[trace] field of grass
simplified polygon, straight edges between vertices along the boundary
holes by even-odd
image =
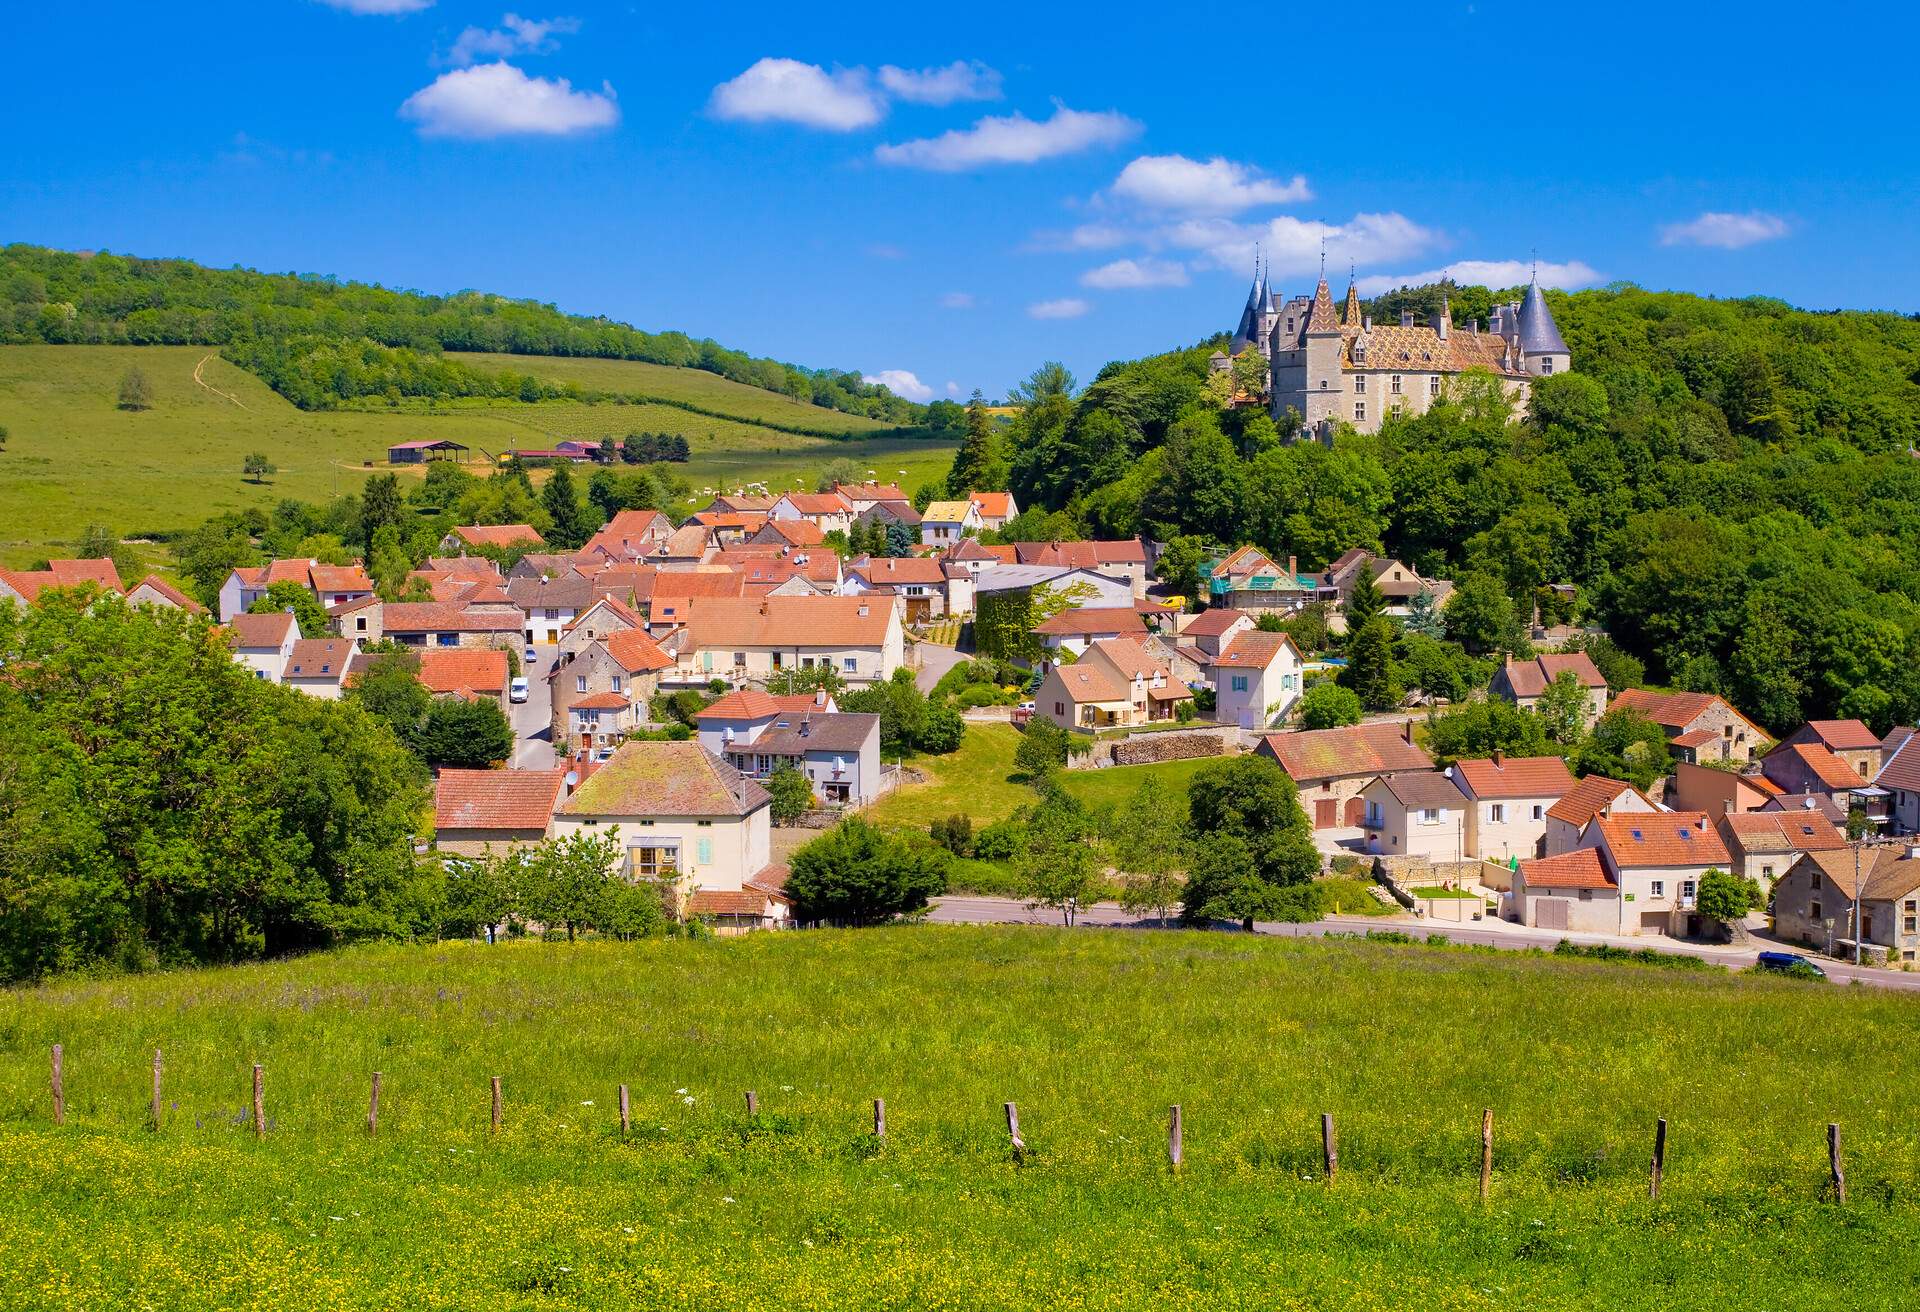
[[[68,547],[88,524],[101,523],[124,535],[188,528],[215,513],[271,504],[285,496],[317,501],[357,488],[370,468],[383,468],[387,446],[410,439],[446,437],[489,452],[576,437],[620,436],[637,428],[687,433],[694,459],[676,469],[698,489],[761,479],[779,487],[809,480],[832,461],[845,456],[912,485],[946,469],[952,446],[915,440],[846,441],[804,437],[659,406],[588,406],[571,403],[470,405],[432,410],[301,412],[245,372],[198,347],[92,347],[0,346],[0,424],[11,431],[0,461],[0,564],[20,566]],[[116,405],[120,377],[136,364],[150,380],[155,405],[144,412],[122,412]],[[704,398],[713,387],[733,388],[772,411],[796,403],[701,373],[683,382]],[[280,471],[262,486],[243,481],[240,463],[255,450],[265,453]],[[826,426],[872,423],[812,407],[799,407]]]
[[[1015,752],[1020,739],[1019,731],[1005,723],[969,724],[960,750],[946,756],[917,756],[909,764],[929,776],[927,783],[902,787],[875,806],[870,816],[879,824],[924,828],[935,819],[962,812],[971,816],[976,828],[1007,817],[1017,808],[1034,800],[1035,793],[1023,781],[1013,778]],[[1194,773],[1215,757],[1156,764],[1063,772],[1065,789],[1091,806],[1123,805],[1147,777],[1157,778],[1182,797]]]
[[[372,948],[253,967],[47,986],[0,997],[0,1305],[12,1307],[531,1308],[1904,1308],[1919,1284],[1920,1160],[1908,1092],[1920,1077],[1914,999],[1891,993],[1540,957],[1228,935],[954,927],[750,936],[747,940]],[[1844,1209],[1821,1198],[1826,1122],[1845,1125],[1851,1197]],[[1655,1116],[1671,1121],[1665,1190],[1649,1201],[1645,1165]],[[48,1124],[47,1053],[66,1044],[67,1125]],[[1497,1118],[1492,1199],[1477,1202],[1481,1108]],[[264,1063],[268,1135],[256,1143],[245,1112],[251,1062]],[[1341,1172],[1330,1188],[1319,1170],[1318,1114],[1337,1116]],[[1165,1167],[1167,1108],[1185,1109],[1185,1170]],[[166,1058],[161,1129],[144,1126],[154,1048]],[[1000,1111],[1017,1100],[1029,1155],[1013,1160]],[[379,1137],[365,1134],[368,1076],[385,1076]],[[504,1078],[504,1130],[487,1134],[488,1076]],[[635,1133],[616,1134],[615,1085],[633,1088]],[[888,1138],[871,1139],[871,1098],[887,1099]]]

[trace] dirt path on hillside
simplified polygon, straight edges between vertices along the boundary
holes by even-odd
[[[215,357],[215,353],[209,353],[197,363],[192,375],[195,382],[216,395],[229,401],[245,411],[250,409],[236,397],[206,382],[202,375],[205,364]]]

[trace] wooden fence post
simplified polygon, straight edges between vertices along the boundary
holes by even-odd
[[[371,1088],[368,1121],[368,1132],[371,1137],[377,1135],[377,1126],[382,1079],[381,1071],[374,1071],[371,1077]]]
[[[1483,1109],[1481,1133],[1481,1161],[1479,1195],[1483,1203],[1489,1199],[1493,1157],[1493,1112],[1489,1109]]]
[[[628,1136],[630,1129],[630,1099],[628,1086],[622,1083],[618,1088],[618,1103],[620,1132],[623,1139]]]
[[[502,1111],[502,1084],[500,1076],[496,1075],[490,1079],[491,1102],[490,1133],[497,1135],[501,1127]]]
[[[156,1048],[153,1060],[150,1112],[151,1128],[155,1130],[160,1129],[162,1116],[162,1082],[163,1062],[161,1049]]]
[[[1177,1174],[1181,1168],[1183,1157],[1183,1117],[1181,1105],[1175,1104],[1170,1107],[1169,1136],[1169,1158],[1171,1170]]]
[[[1004,1104],[1010,1143],[1017,1160],[1024,1157],[1026,1146],[1020,1134],[1017,1105],[1010,1101]]]
[[[756,1091],[749,1089],[744,1093],[748,1117],[757,1116],[758,1108]]]
[[[253,1066],[253,1102],[252,1107],[254,1131],[256,1138],[263,1138],[265,1132],[263,1068],[257,1061]]]
[[[1846,1180],[1842,1162],[1841,1135],[1840,1126],[1836,1123],[1829,1123],[1827,1131],[1831,1183],[1837,1203],[1844,1205],[1846,1201]]]
[[[51,1046],[51,1090],[54,1124],[59,1125],[64,1124],[65,1108],[63,1070],[63,1046],[57,1043]]]
[[[1667,1122],[1665,1118],[1659,1118],[1657,1122],[1650,1178],[1650,1198],[1658,1199],[1664,1170],[1664,1158],[1667,1134]]]
[[[1338,1168],[1338,1157],[1336,1141],[1334,1116],[1330,1113],[1322,1113],[1321,1120],[1323,1163],[1326,1181],[1330,1185],[1334,1182]]]
[[[874,1133],[875,1138],[884,1138],[886,1134],[885,1100],[876,1097],[873,1101]]]

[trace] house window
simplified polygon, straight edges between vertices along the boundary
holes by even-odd
[[[1063,703],[1055,702],[1055,711],[1056,717],[1061,717],[1067,714]]]
[[[629,876],[635,878],[657,878],[677,870],[679,857],[677,843],[629,847],[628,852]]]
[[[618,694],[623,692],[623,681],[622,677],[617,675],[611,677],[611,692]]]
[[[367,623],[365,617],[356,617],[356,629],[362,632],[366,631]]]
[[[1686,880],[1681,882],[1681,895],[1683,899],[1690,899],[1695,897],[1697,888],[1696,881],[1690,880]]]
[[[1440,394],[1441,380],[1437,374],[1430,377],[1429,391],[1430,397],[1436,397]]]
[[[544,611],[544,618],[548,620],[557,620],[559,616],[558,608],[546,608]]]
[[[1490,823],[1505,823],[1505,807],[1503,803],[1496,803],[1488,805],[1487,818]]]
[[[1356,401],[1354,409],[1355,410],[1354,417],[1357,423],[1366,421],[1366,403],[1363,401]]]
[[[588,680],[586,675],[576,676],[576,693],[585,693],[587,690]]]
[[[857,671],[857,658],[853,657],[847,657],[843,658],[844,670],[850,673]]]
[[[1904,918],[1903,925],[1903,933],[1912,934],[1920,930],[1920,919],[1912,915],[1909,915]]]
[[[744,668],[746,664],[746,653],[739,651],[733,652],[733,665],[737,668]]]
[[[1249,676],[1242,674],[1231,675],[1231,691],[1243,693],[1249,690]]]
[[[1542,371],[1543,375],[1551,375],[1553,372],[1553,362],[1551,356],[1542,358]]]
[[[1769,879],[1773,878],[1774,868],[1770,865],[1762,865],[1761,872],[1763,877]]]
[[[451,633],[438,634],[438,645],[445,647],[457,646],[459,640],[457,634]]]
[[[1395,374],[1390,377],[1390,392],[1395,395],[1401,394],[1402,390],[1402,375]]]
[[[1330,380],[1323,378],[1321,384],[1321,390],[1327,390],[1330,386]]]
[[[1649,896],[1656,898],[1664,897],[1664,880],[1651,880],[1649,886]]]
[[[1436,808],[1424,808],[1419,813],[1420,823],[1424,825],[1435,825],[1441,822],[1440,811]]]
[[[1367,391],[1367,376],[1364,374],[1356,374],[1354,377],[1354,391],[1356,395],[1364,395]]]
[[[1539,804],[1534,804],[1531,809],[1531,819],[1535,821],[1541,821],[1544,817],[1544,807]]]

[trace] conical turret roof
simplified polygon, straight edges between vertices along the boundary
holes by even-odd
[[[1519,311],[1519,343],[1523,355],[1542,354],[1570,354],[1547,305],[1536,279],[1529,286]]]
[[[1356,283],[1351,280],[1346,294],[1343,317],[1345,326],[1356,328],[1360,326],[1362,318],[1361,305]]]
[[[1340,324],[1336,316],[1328,284],[1323,275],[1317,284],[1307,323],[1304,330],[1306,335],[1336,333],[1340,332]]]

